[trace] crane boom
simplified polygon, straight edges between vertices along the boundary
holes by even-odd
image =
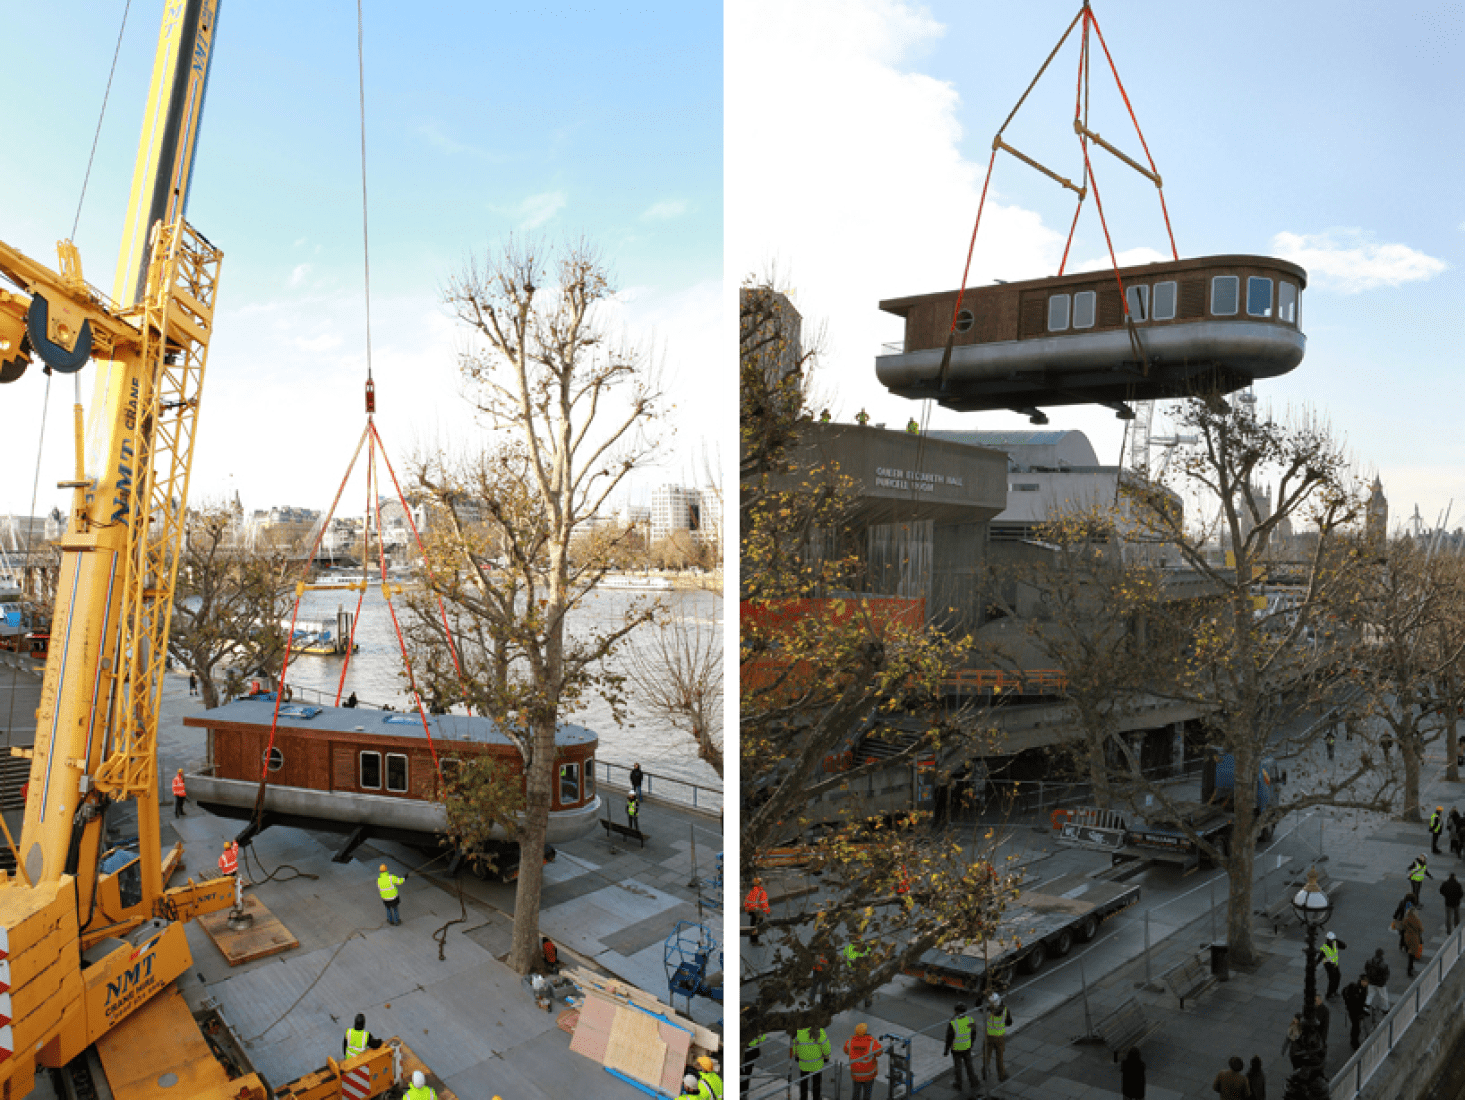
[[[0,1093],[28,1092],[36,1064],[61,1067],[138,1010],[192,964],[181,920],[232,904],[235,881],[224,878],[163,890],[156,763],[158,711],[199,404],[223,254],[183,220],[218,11],[218,0],[166,0],[113,302],[86,285],[74,244],[59,242],[60,274],[0,243],[0,272],[24,293],[0,293],[0,337],[23,321],[27,346],[60,371],[78,371],[92,354],[98,358],[96,417],[98,458],[90,476],[84,471],[78,406],[77,470],[62,551],[51,647],[42,688],[15,880],[0,874]],[[136,802],[140,853],[122,869],[100,873],[106,807],[124,799]],[[264,1099],[264,1084],[248,1076],[216,1094]],[[121,876],[131,870],[142,888],[124,892]]]

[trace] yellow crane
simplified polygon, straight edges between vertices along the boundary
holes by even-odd
[[[192,965],[182,921],[235,904],[235,880],[226,877],[164,889],[156,755],[158,712],[200,396],[214,315],[222,253],[183,219],[218,14],[218,0],[166,0],[112,297],[88,285],[72,241],[58,242],[59,272],[0,242],[0,273],[18,290],[0,290],[0,381],[16,380],[34,357],[56,372],[73,373],[95,358],[98,370],[94,416],[97,468],[86,471],[82,407],[75,405],[76,457],[71,500],[33,750],[29,786],[19,844],[0,818],[5,840],[17,857],[13,878],[0,871],[0,1100],[30,1093],[36,1067],[62,1067],[102,1040],[116,1059],[139,1061],[139,1081],[173,1073],[180,1097],[264,1100],[270,1093],[252,1073],[230,1079],[194,1026],[174,1027],[183,1002],[171,983]],[[101,872],[106,808],[129,800],[137,805],[139,851],[126,866]],[[372,1095],[390,1085],[392,1051],[371,1052]]]

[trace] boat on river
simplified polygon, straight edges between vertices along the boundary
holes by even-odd
[[[432,747],[417,711],[385,711],[285,702],[280,703],[273,748],[268,747],[276,704],[274,694],[258,694],[185,718],[184,725],[207,730],[208,756],[185,770],[188,795],[200,806],[218,815],[248,820],[253,818],[267,751],[269,755],[261,828],[274,824],[348,834],[340,860],[366,839],[385,839],[435,849],[447,824],[432,749],[448,768],[453,761],[487,753],[522,778],[522,759],[511,741],[489,718],[451,714],[428,716]],[[594,830],[602,802],[595,789],[594,762],[599,736],[585,727],[564,723],[556,731],[557,774],[546,842],[553,846]],[[501,827],[493,838],[516,868],[517,846]]]

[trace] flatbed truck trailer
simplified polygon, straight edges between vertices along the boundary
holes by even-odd
[[[925,953],[904,972],[933,985],[981,993],[1006,989],[1014,972],[1036,973],[1050,959],[1065,956],[1075,944],[1093,940],[1104,921],[1139,902],[1142,891],[1138,885],[1098,880],[1078,871],[1020,892],[1004,912],[994,939],[966,944],[952,952],[934,949]]]

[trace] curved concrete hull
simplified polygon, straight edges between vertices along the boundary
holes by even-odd
[[[264,811],[297,820],[308,819],[354,826],[371,826],[404,833],[441,834],[446,826],[445,809],[439,804],[420,800],[341,792],[322,792],[306,788],[270,785],[266,790]],[[258,783],[218,778],[202,774],[190,774],[185,777],[189,797],[198,804],[247,809],[253,808],[258,790]],[[555,811],[550,814],[546,844],[559,844],[579,838],[593,830],[603,804],[598,794],[591,803],[571,811]],[[509,840],[500,828],[495,830],[494,839]]]
[[[1307,339],[1299,330],[1272,322],[1210,320],[1139,328],[1143,349],[1152,362],[1147,372],[1140,370],[1127,331],[1120,329],[1080,335],[1068,334],[1015,341],[964,345],[953,348],[944,388],[940,386],[941,347],[876,358],[877,377],[891,392],[913,399],[932,399],[957,410],[1024,409],[1053,405],[1139,401],[1231,392],[1258,378],[1275,377],[1293,370],[1302,360]]]

